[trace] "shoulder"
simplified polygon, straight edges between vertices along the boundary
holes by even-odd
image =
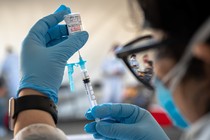
[[[204,127],[203,128],[198,136],[198,139],[201,140],[210,140],[210,122],[207,123],[209,124]]]
[[[206,115],[196,122],[197,123],[192,124],[188,131],[184,134],[181,140],[210,140],[210,132],[209,134],[210,126],[210,114],[208,114]]]
[[[199,120],[197,124],[197,129],[198,127],[197,131],[198,132],[194,134],[196,135],[197,133],[197,139],[200,140],[210,140],[210,132],[209,134],[210,126],[210,114],[208,114],[206,115]]]

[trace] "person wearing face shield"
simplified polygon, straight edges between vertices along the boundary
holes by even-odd
[[[118,57],[122,58],[125,63],[138,80],[150,89],[155,90],[157,98],[160,104],[168,113],[175,125],[185,130],[185,132],[181,138],[181,140],[210,140],[210,134],[209,132],[210,128],[210,12],[208,9],[208,2],[205,0],[170,0],[137,0],[144,13],[146,22],[156,33],[155,37],[141,37],[134,40],[125,45],[117,54]],[[127,104],[102,104],[87,111],[86,116],[87,120],[93,120],[96,118],[100,118],[101,122],[92,122],[87,124],[84,129],[87,133],[91,133],[97,139],[122,140],[169,140],[167,136],[148,111],[133,105]],[[154,68],[152,83],[142,80],[135,72],[130,65],[127,58],[129,58],[128,54],[132,55],[136,55],[142,51],[150,50],[153,49],[155,53],[153,64]],[[148,43],[144,43],[136,47],[138,43],[146,39]],[[159,37],[157,40],[157,33]]]
[[[10,129],[14,131],[14,140],[67,140],[66,135],[60,130],[56,128],[57,118],[57,113],[58,91],[62,81],[64,70],[67,60],[85,44],[88,39],[88,33],[85,31],[79,32],[69,35],[66,25],[62,25],[58,24],[64,19],[64,16],[71,13],[70,9],[62,4],[54,13],[43,18],[38,21],[30,30],[28,34],[25,38],[22,44],[21,55],[21,79],[19,83],[19,88],[17,94],[17,98],[11,98],[9,102]]]

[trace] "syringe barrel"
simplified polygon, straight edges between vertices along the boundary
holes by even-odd
[[[91,84],[89,75],[87,71],[87,69],[81,69],[82,74],[83,76],[83,80],[85,87],[87,96],[88,96],[91,107],[91,108],[95,106],[96,105],[97,105],[96,97],[95,97],[92,85]]]
[[[91,109],[92,108],[97,105],[96,97],[95,97],[92,85],[91,84],[89,75],[86,68],[85,67],[84,63],[83,62],[83,66],[81,63],[80,67],[83,78],[83,80],[85,87],[86,93],[88,97],[90,105]],[[95,121],[98,122],[101,120],[98,118],[96,118]],[[86,61],[82,61],[84,62]]]
[[[96,97],[95,97],[93,89],[89,78],[85,79],[83,79],[83,80],[85,87],[87,96],[88,96],[91,107],[91,108],[97,105]]]

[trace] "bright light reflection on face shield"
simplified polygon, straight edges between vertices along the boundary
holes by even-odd
[[[22,130],[18,132],[16,136],[15,135],[14,140],[67,140],[67,138],[63,131],[57,128],[55,128],[49,125],[43,124],[34,124],[32,125],[31,125],[22,129]]]

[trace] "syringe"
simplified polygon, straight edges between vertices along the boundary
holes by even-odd
[[[81,72],[83,77],[83,80],[86,92],[87,95],[89,100],[90,106],[92,108],[97,105],[96,97],[95,97],[93,89],[91,84],[89,75],[87,70],[85,66],[86,61],[83,60],[81,56],[79,51],[78,50],[79,56],[79,63],[78,63],[80,67]],[[101,120],[98,118],[96,118],[95,121],[98,122]]]
[[[73,70],[74,66],[78,66],[79,64],[81,72],[83,76],[83,80],[87,96],[90,104],[91,109],[92,108],[97,105],[96,98],[94,94],[94,93],[87,70],[85,67],[85,65],[86,61],[83,60],[81,56],[79,51],[78,50],[79,56],[79,62],[77,63],[71,63],[69,66],[67,63],[67,65],[69,69],[68,71],[70,75],[69,78],[71,91],[74,90],[73,78],[72,75],[74,71]],[[79,13],[72,13],[68,15],[65,15],[64,19],[67,25],[69,34],[76,32],[79,32],[83,30],[82,25],[81,18]],[[101,120],[98,118],[96,118],[95,121],[98,122]]]

